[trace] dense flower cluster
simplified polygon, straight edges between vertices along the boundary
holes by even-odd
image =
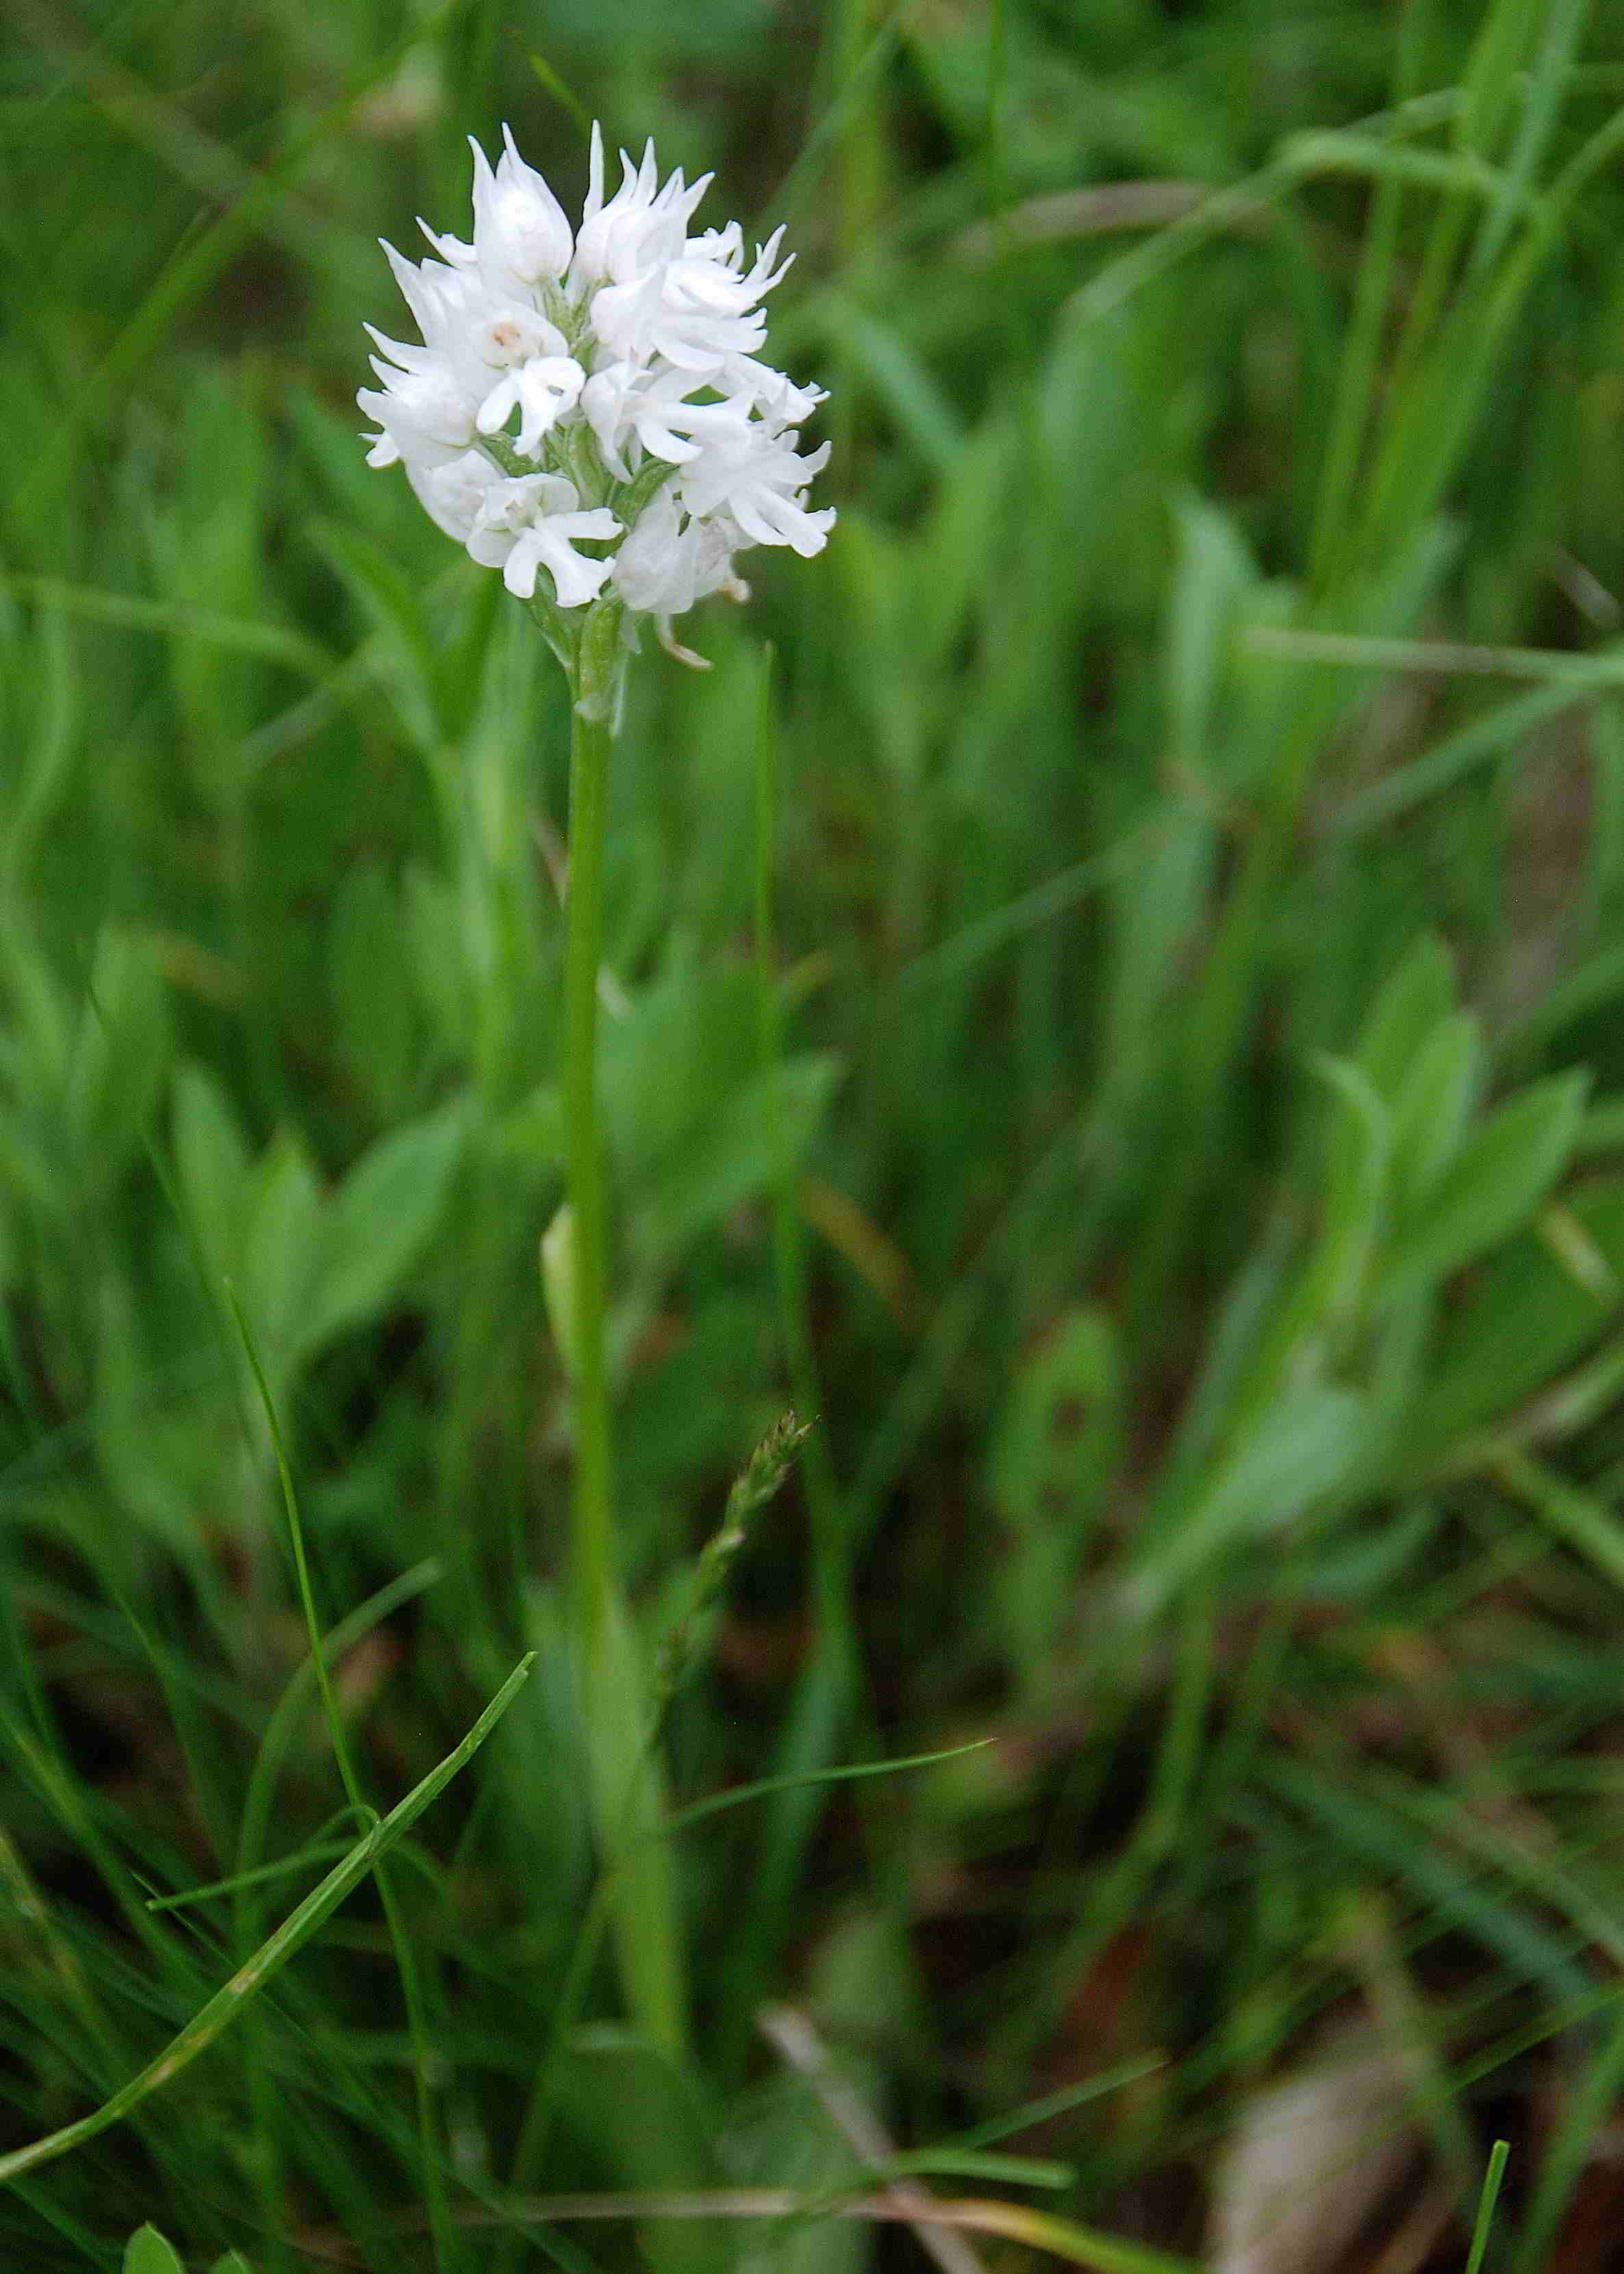
[[[434,256],[415,264],[384,246],[423,343],[395,343],[371,328],[380,387],[357,397],[376,425],[369,463],[401,463],[431,517],[524,599],[539,591],[563,609],[578,608],[610,587],[628,607],[668,621],[711,592],[744,596],[733,557],[749,545],[786,545],[808,557],[822,550],[835,513],[808,508],[804,493],[829,450],[801,451],[796,431],[824,397],[758,360],[767,328],[761,301],[783,276],[778,231],[748,260],[740,226],[688,233],[710,176],[688,185],[680,171],[660,184],[651,144],[637,166],[622,152],[620,187],[605,200],[602,136],[593,128],[589,196],[576,232],[543,178],[520,158],[508,130],[494,170],[476,142],[472,243],[425,230]]]

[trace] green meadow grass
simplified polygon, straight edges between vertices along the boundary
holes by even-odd
[[[1262,2224],[1263,2274],[1379,2263],[1575,2270],[1620,2206],[1606,2135],[1624,2080],[1624,63],[1584,0],[1277,7],[1264,0],[843,0],[203,6],[17,0],[0,70],[0,2266],[22,2270],[785,2270],[980,2269],[1238,2267],[1236,2221]],[[645,658],[613,761],[601,1009],[620,1562],[659,1719],[662,1855],[682,1919],[680,2041],[657,2048],[626,2020],[568,1649],[568,1421],[538,1247],[560,1197],[565,695],[530,621],[361,455],[362,320],[394,320],[379,237],[462,224],[469,132],[516,135],[570,202],[590,118],[720,183],[713,209],[788,225],[799,263],[773,305],[772,357],[828,384],[839,529],[816,563],[753,555],[754,600],[688,621],[709,674]],[[1306,2256],[1247,2175],[1274,2132],[1320,2225]],[[1346,2052],[1382,2080],[1379,2105],[1335,2081]]]

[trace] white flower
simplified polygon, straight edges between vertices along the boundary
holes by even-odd
[[[576,539],[607,539],[621,533],[621,523],[604,507],[583,510],[575,485],[563,477],[545,473],[496,482],[484,493],[466,543],[472,558],[485,566],[501,567],[508,590],[526,599],[534,593],[538,566],[551,572],[559,606],[570,608],[596,599],[612,572],[613,561],[583,556],[573,550]]]
[[[605,199],[603,139],[593,128],[589,190],[578,232],[503,128],[504,151],[493,169],[476,143],[471,242],[424,230],[432,254],[417,264],[384,247],[421,337],[405,343],[372,330],[378,385],[357,396],[376,424],[368,462],[402,464],[426,512],[481,563],[500,568],[510,589],[529,599],[544,568],[559,607],[581,607],[610,588],[627,608],[658,618],[669,644],[669,619],[713,591],[744,597],[733,557],[749,545],[786,545],[808,556],[822,549],[835,515],[809,508],[806,493],[828,449],[801,453],[793,432],[825,398],[821,388],[798,385],[759,358],[767,333],[763,302],[786,273],[778,231],[748,259],[739,224],[689,233],[710,176],[689,185],[679,170],[661,184],[651,145],[636,165],[622,152],[619,188]],[[579,553],[578,542],[623,540],[610,558]]]
[[[785,374],[747,357],[729,357],[714,385],[729,392],[733,399],[755,403],[765,417],[781,425],[800,425],[828,398],[828,391],[814,386],[797,387]]]
[[[473,449],[447,463],[425,467],[406,461],[406,472],[418,500],[439,527],[459,542],[466,544],[477,524],[479,511],[491,490],[503,483],[504,477],[483,451]]]
[[[380,433],[372,438],[368,463],[384,467],[402,459],[423,464],[440,463],[466,451],[475,438],[474,409],[449,371],[432,366],[399,373],[375,357],[371,365],[385,384],[384,391],[361,389],[357,397],[359,407],[378,422]]]
[[[484,399],[476,423],[481,434],[492,435],[503,431],[515,406],[520,413],[520,425],[514,445],[522,456],[537,457],[543,437],[579,399],[585,377],[575,360],[562,355],[538,355],[516,363]]]
[[[759,248],[749,269],[743,268],[743,239],[737,224],[685,240],[656,215],[635,238],[643,258],[634,267],[617,259],[614,279],[592,293],[590,308],[594,331],[614,355],[641,360],[657,355],[682,370],[701,374],[715,372],[730,358],[751,356],[764,342],[767,320],[756,303],[782,279],[790,263],[773,267],[783,231]],[[691,192],[673,210],[685,210]]]
[[[718,437],[748,420],[749,406],[730,400],[693,404],[684,398],[693,391],[692,375],[673,370],[658,371],[620,361],[591,376],[582,391],[582,403],[609,471],[623,480],[635,469],[626,463],[625,446],[632,436],[650,455],[678,466],[699,456],[703,436]]]
[[[665,619],[684,612],[699,599],[738,584],[732,569],[732,551],[740,539],[737,528],[723,516],[703,522],[684,513],[668,486],[649,503],[620,547],[613,561],[613,582],[628,607]]]
[[[682,503],[692,515],[703,519],[725,508],[749,543],[788,545],[805,558],[821,552],[835,517],[833,509],[808,512],[802,501],[806,486],[828,459],[828,443],[804,457],[796,451],[793,440],[768,420],[755,420],[715,438],[681,473],[679,488]]]
[[[414,266],[385,241],[384,249],[424,338],[420,347],[393,341],[369,325],[370,336],[400,373],[373,359],[388,393],[403,393],[400,372],[420,381],[432,377],[462,410],[471,410],[478,432],[490,435],[503,429],[516,406],[522,414],[516,446],[524,456],[536,456],[542,435],[578,398],[586,374],[568,353],[565,335],[523,297],[496,297],[486,287],[483,274],[432,260]]]

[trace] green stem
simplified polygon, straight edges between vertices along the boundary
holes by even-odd
[[[571,1587],[579,1702],[590,1773],[591,1805],[603,1864],[617,1879],[612,1925],[628,2010],[652,2044],[674,2058],[685,2037],[681,1954],[672,1868],[665,1844],[642,1836],[664,1813],[658,1765],[649,1755],[645,1677],[615,1564],[611,1421],[605,1344],[607,1282],[602,1153],[597,1101],[598,985],[601,953],[602,875],[609,764],[620,669],[620,607],[611,599],[595,604],[584,618],[568,666],[572,700],[569,878],[568,885],[563,1089],[569,1230],[567,1311],[575,1431]]]
[[[611,742],[609,721],[583,714],[581,667],[573,675],[563,1085],[568,1194],[571,1217],[570,1363],[574,1390],[573,1582],[576,1632],[583,1639],[596,1635],[613,1600],[612,1448],[605,1353],[605,1280],[603,1182],[596,1094],[598,985],[600,963],[604,822]]]

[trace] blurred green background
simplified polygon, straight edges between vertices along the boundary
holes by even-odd
[[[898,2270],[929,2263],[907,2223],[835,2209],[923,2157],[934,2192],[1041,2210],[1060,2225],[930,2231],[948,2268],[1462,2264],[1492,2142],[1511,2144],[1486,2264],[1567,2274],[1617,2264],[1624,2082],[1624,67],[1615,19],[1580,0],[456,0],[432,9],[8,0],[0,55],[0,2089],[9,2144],[81,2115],[157,2052],[354,1837],[313,1699],[273,1447],[226,1299],[232,1289],[286,1434],[341,1709],[383,1808],[441,1759],[526,1648],[537,1668],[499,1732],[397,1851],[418,2029],[374,1888],[338,1909],[240,2022],[129,2121],[0,2195],[8,2267],[112,2270],[147,2218],[194,2266]],[[603,1103],[613,1152],[616,1427],[625,1573],[650,1654],[679,1638],[688,1674],[665,1728],[673,1809],[733,1796],[671,1834],[689,1939],[693,2045],[674,2065],[640,2044],[590,1930],[593,1869],[564,1653],[562,1566],[570,1446],[537,1243],[561,1193],[558,1059],[567,719],[557,674],[528,617],[368,469],[363,320],[398,328],[377,237],[463,230],[466,137],[508,122],[569,206],[585,181],[585,124],[716,169],[705,220],[786,224],[799,256],[771,305],[771,358],[831,388],[838,529],[812,564],[762,553],[682,635],[713,663],[687,674],[650,649],[615,757],[607,881]],[[781,1492],[751,1517],[724,1601],[689,1615],[695,1560],[754,1448],[788,1408],[815,1424]],[[521,2217],[523,2198],[786,2190],[796,2216]],[[454,2217],[425,2233],[422,2136]],[[991,1741],[871,1780],[829,1772]]]

